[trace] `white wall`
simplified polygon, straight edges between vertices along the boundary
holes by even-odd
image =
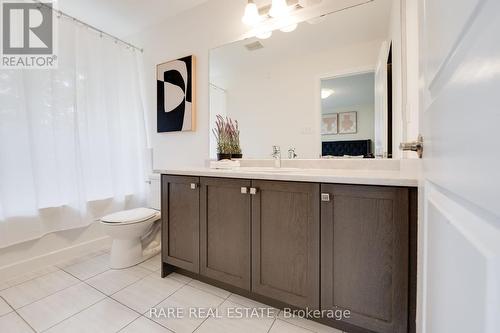
[[[360,140],[372,140],[372,147],[374,144],[374,128],[375,130],[374,121],[374,105],[372,104],[370,105],[353,105],[349,107],[345,108],[327,109],[323,110],[323,114],[356,111],[357,113],[357,133],[351,134],[326,135],[322,135],[322,141],[337,141]]]
[[[153,169],[161,169],[186,166],[202,166],[209,157],[209,112],[208,55],[210,49],[236,40],[247,31],[241,21],[241,17],[245,5],[245,1],[223,0],[212,0],[203,4],[133,36],[128,39],[144,48],[143,63],[146,100],[146,105],[149,112],[149,133],[153,150]],[[160,63],[191,54],[197,56],[196,84],[197,118],[195,131],[191,132],[161,133],[156,133],[156,83],[155,66]]]
[[[144,82],[146,82],[146,101],[149,112],[149,134],[154,152],[153,165],[154,169],[163,169],[187,166],[203,166],[209,157],[210,136],[209,121],[209,92],[208,77],[209,63],[208,54],[210,49],[238,40],[249,31],[240,21],[246,1],[222,0],[211,0],[199,6],[132,36],[127,39],[144,48]],[[165,61],[178,58],[193,53],[197,58],[197,81],[196,85],[197,111],[197,127],[195,132],[156,133],[156,87],[155,66]],[[319,116],[317,122],[302,126],[308,134],[301,136],[301,140],[312,140],[315,135],[320,143],[320,123]],[[349,55],[351,57],[363,56],[362,52],[356,52]],[[292,141],[284,138],[282,145],[287,146]],[[318,151],[310,156],[319,157],[320,147],[318,143]],[[325,8],[319,8],[316,17]],[[311,104],[306,107],[310,109],[316,104]],[[325,7],[333,5],[326,1]],[[341,0],[338,5],[343,5]]]

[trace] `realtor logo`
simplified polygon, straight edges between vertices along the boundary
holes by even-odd
[[[53,10],[52,3],[48,2],[43,3],[28,1],[8,1],[2,0],[2,60],[1,64],[3,68],[54,68],[57,57],[54,54],[54,29]]]

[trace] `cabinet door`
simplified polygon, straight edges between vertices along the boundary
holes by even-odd
[[[252,291],[258,294],[299,307],[319,308],[319,233],[320,229],[319,212],[319,184],[272,181],[252,181],[252,187],[258,191],[252,197]]]
[[[396,333],[407,332],[408,311],[409,237],[409,189],[372,186],[322,185],[322,193],[329,194],[330,198],[322,196],[321,215],[321,304],[322,310],[348,310],[352,313],[349,319],[345,318],[344,322],[379,333]]]
[[[250,228],[251,205],[249,191],[250,181],[246,180],[233,179],[201,178],[201,188],[200,221],[201,225],[200,252],[200,274],[243,289],[250,290]]]
[[[162,175],[162,253],[163,261],[174,266],[193,272],[199,273],[199,177],[174,176]]]

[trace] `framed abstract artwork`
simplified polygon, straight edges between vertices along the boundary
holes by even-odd
[[[338,115],[337,113],[334,113],[330,114],[324,114],[322,115],[322,119],[321,134],[324,135],[334,135],[338,134]]]
[[[157,132],[195,131],[195,117],[196,113],[195,104],[195,58],[193,55],[182,58],[157,65]]]
[[[355,111],[351,111],[353,112],[349,112],[339,113],[339,134],[352,134],[357,133],[357,112]]]

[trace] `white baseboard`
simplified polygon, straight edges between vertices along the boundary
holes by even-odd
[[[111,240],[107,235],[99,238],[84,242],[71,246],[63,248],[21,261],[1,267],[0,268],[0,282],[6,281],[13,277],[41,269],[48,266],[54,265],[58,263],[101,250],[106,248],[110,248]]]

